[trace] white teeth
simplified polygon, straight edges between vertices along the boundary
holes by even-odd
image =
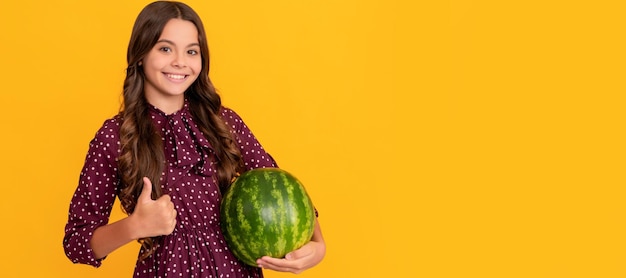
[[[173,79],[181,80],[185,78],[185,75],[179,75],[171,74],[167,74],[167,77]]]

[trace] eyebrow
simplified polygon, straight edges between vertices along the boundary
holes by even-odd
[[[160,39],[162,40],[158,40],[157,43],[161,43],[163,42],[176,46],[176,44],[172,41],[165,39]],[[199,43],[192,43],[188,45],[186,46],[188,47],[197,46],[201,46],[200,45]]]

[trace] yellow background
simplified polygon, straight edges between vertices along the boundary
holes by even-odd
[[[187,1],[201,15],[207,28],[212,59],[211,76],[226,104],[237,111],[280,165],[302,179],[318,208],[328,250],[324,262],[298,277],[626,277],[625,132],[625,5],[620,1],[403,1],[399,0],[291,1],[196,1]],[[67,210],[90,139],[105,119],[117,113],[125,65],[125,52],[133,21],[147,1],[43,1],[25,0],[0,3],[0,119],[0,169],[2,200],[0,204],[0,277],[131,277],[137,246],[132,243],[110,255],[100,269],[70,263],[63,254],[62,239]],[[267,271],[266,277],[293,277]],[[113,218],[122,216],[117,206]]]

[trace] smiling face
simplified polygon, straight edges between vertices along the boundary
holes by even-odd
[[[163,30],[157,42],[142,60],[143,71],[145,75],[144,91],[147,101],[167,113],[172,113],[180,109],[184,102],[184,93],[197,78],[202,68],[202,60],[198,38],[198,30],[192,22],[176,18],[168,21]]]

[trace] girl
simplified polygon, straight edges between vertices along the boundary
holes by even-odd
[[[325,245],[318,222],[310,242],[282,258],[263,257],[257,261],[259,268],[247,266],[236,259],[227,246],[219,226],[219,214],[220,194],[238,173],[258,167],[277,167],[276,162],[263,148],[239,116],[232,110],[224,107],[209,78],[209,53],[203,25],[198,15],[187,5],[177,2],[158,1],[148,5],[139,14],[133,28],[127,54],[128,67],[123,89],[123,104],[118,115],[105,121],[91,142],[77,188],[71,202],[65,231],[64,244],[66,255],[75,263],[83,263],[98,267],[106,256],[123,245],[136,240],[142,244],[133,277],[263,277],[261,268],[298,273],[319,263],[325,255]],[[120,199],[122,208],[129,216],[113,223],[107,223],[116,196]]]

